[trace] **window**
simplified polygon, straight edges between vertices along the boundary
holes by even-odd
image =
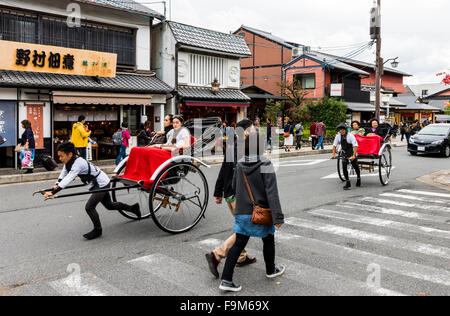
[[[225,83],[225,59],[221,58],[202,55],[190,54],[190,63],[191,67],[190,76],[190,83],[196,85],[205,86],[210,85],[216,78],[223,87]]]
[[[315,89],[315,74],[301,74],[299,75],[295,75],[295,79],[297,82],[299,88],[302,89]]]
[[[118,65],[135,66],[136,60],[135,33],[130,29],[112,26],[107,26],[91,23],[82,23],[81,27],[70,28],[64,19],[46,16],[39,17],[34,15],[26,15],[22,13],[5,10],[0,10],[0,40],[4,40],[64,47],[114,53],[118,55]]]
[[[428,96],[428,90],[422,90],[422,96]]]

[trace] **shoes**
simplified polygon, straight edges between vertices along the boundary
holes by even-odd
[[[360,188],[361,186],[361,179],[358,179],[356,185],[356,187]]]
[[[267,275],[266,276],[267,278],[272,279],[276,278],[284,274],[286,269],[284,266],[276,266],[275,268],[275,272],[273,274]]]
[[[137,219],[141,219],[141,215],[142,216],[140,211],[140,207],[139,203],[137,203],[132,206],[131,205],[131,209],[130,212],[134,214],[139,218]]]
[[[218,269],[219,262],[216,258],[214,253],[213,252],[209,254],[206,254],[205,256],[208,263],[209,268],[211,272],[217,279],[219,278],[219,274]]]
[[[247,256],[245,261],[240,263],[237,263],[237,267],[243,267],[253,264],[257,262],[257,259],[256,258],[252,258]]]
[[[241,288],[243,287],[235,285],[233,282],[229,282],[229,281],[222,280],[221,284],[219,288],[219,289],[226,292],[239,292],[243,289]]]
[[[23,174],[33,174],[34,173],[33,169],[27,169],[27,171]]]
[[[83,237],[88,240],[93,240],[101,237],[102,235],[102,229],[99,229],[95,228],[94,230],[89,233],[84,235]]]
[[[351,187],[351,182],[349,181],[347,181],[345,186],[342,188],[345,190],[349,190]]]

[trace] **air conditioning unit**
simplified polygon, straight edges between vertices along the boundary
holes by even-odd
[[[298,47],[294,47],[292,50],[292,57],[294,58],[299,57],[302,53],[302,49]]]

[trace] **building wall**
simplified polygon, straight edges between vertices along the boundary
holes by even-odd
[[[306,58],[302,58],[294,64],[289,66],[291,68],[295,68],[297,67],[301,69],[291,69],[287,70],[286,74],[286,78],[288,82],[293,82],[295,74],[315,74],[315,89],[308,90],[307,98],[324,98],[324,79],[328,78],[325,82],[325,86],[329,84],[331,79],[329,75],[325,78],[326,74],[319,63],[315,61]],[[311,67],[309,68],[303,68],[305,67]]]
[[[387,88],[391,88],[395,90],[395,93],[405,93],[407,92],[405,86],[404,88],[403,80],[403,76],[390,73],[385,73],[382,77],[382,86]],[[371,74],[369,78],[363,78],[361,84],[364,85],[375,85],[375,73],[370,71],[370,70],[365,69],[365,71],[372,73]]]
[[[137,51],[136,61],[138,70],[150,70],[150,53],[151,47],[150,42],[150,18],[135,14],[128,13],[116,10],[85,4],[81,4],[77,2],[81,7],[81,18],[88,21],[133,28],[137,30],[136,37],[136,53]],[[62,16],[67,16],[66,4],[72,3],[67,1],[41,0],[37,1],[33,0],[8,0],[6,5],[14,7],[18,9],[24,9]]]
[[[439,97],[444,96],[450,96],[450,90],[443,92],[437,95],[437,96],[441,96]]]

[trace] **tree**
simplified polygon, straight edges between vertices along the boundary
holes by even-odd
[[[449,101],[444,109],[445,116],[446,115],[450,115],[450,103]]]
[[[325,124],[329,127],[335,127],[342,123],[346,121],[347,117],[347,105],[341,100],[334,98],[329,98],[327,97],[316,103],[312,103],[308,105],[309,113],[313,121],[317,121],[324,120]]]
[[[304,108],[307,104],[307,99],[308,91],[301,89],[298,81],[294,79],[293,81],[279,82],[278,85],[280,89],[281,95],[285,96],[288,99],[284,102],[286,103],[285,110],[287,116],[294,120],[303,120],[305,116],[305,110]]]
[[[281,114],[283,108],[281,103],[280,102],[276,102],[272,99],[268,99],[266,102],[266,118],[267,118],[271,119],[272,123],[272,124],[276,124],[278,116]]]

